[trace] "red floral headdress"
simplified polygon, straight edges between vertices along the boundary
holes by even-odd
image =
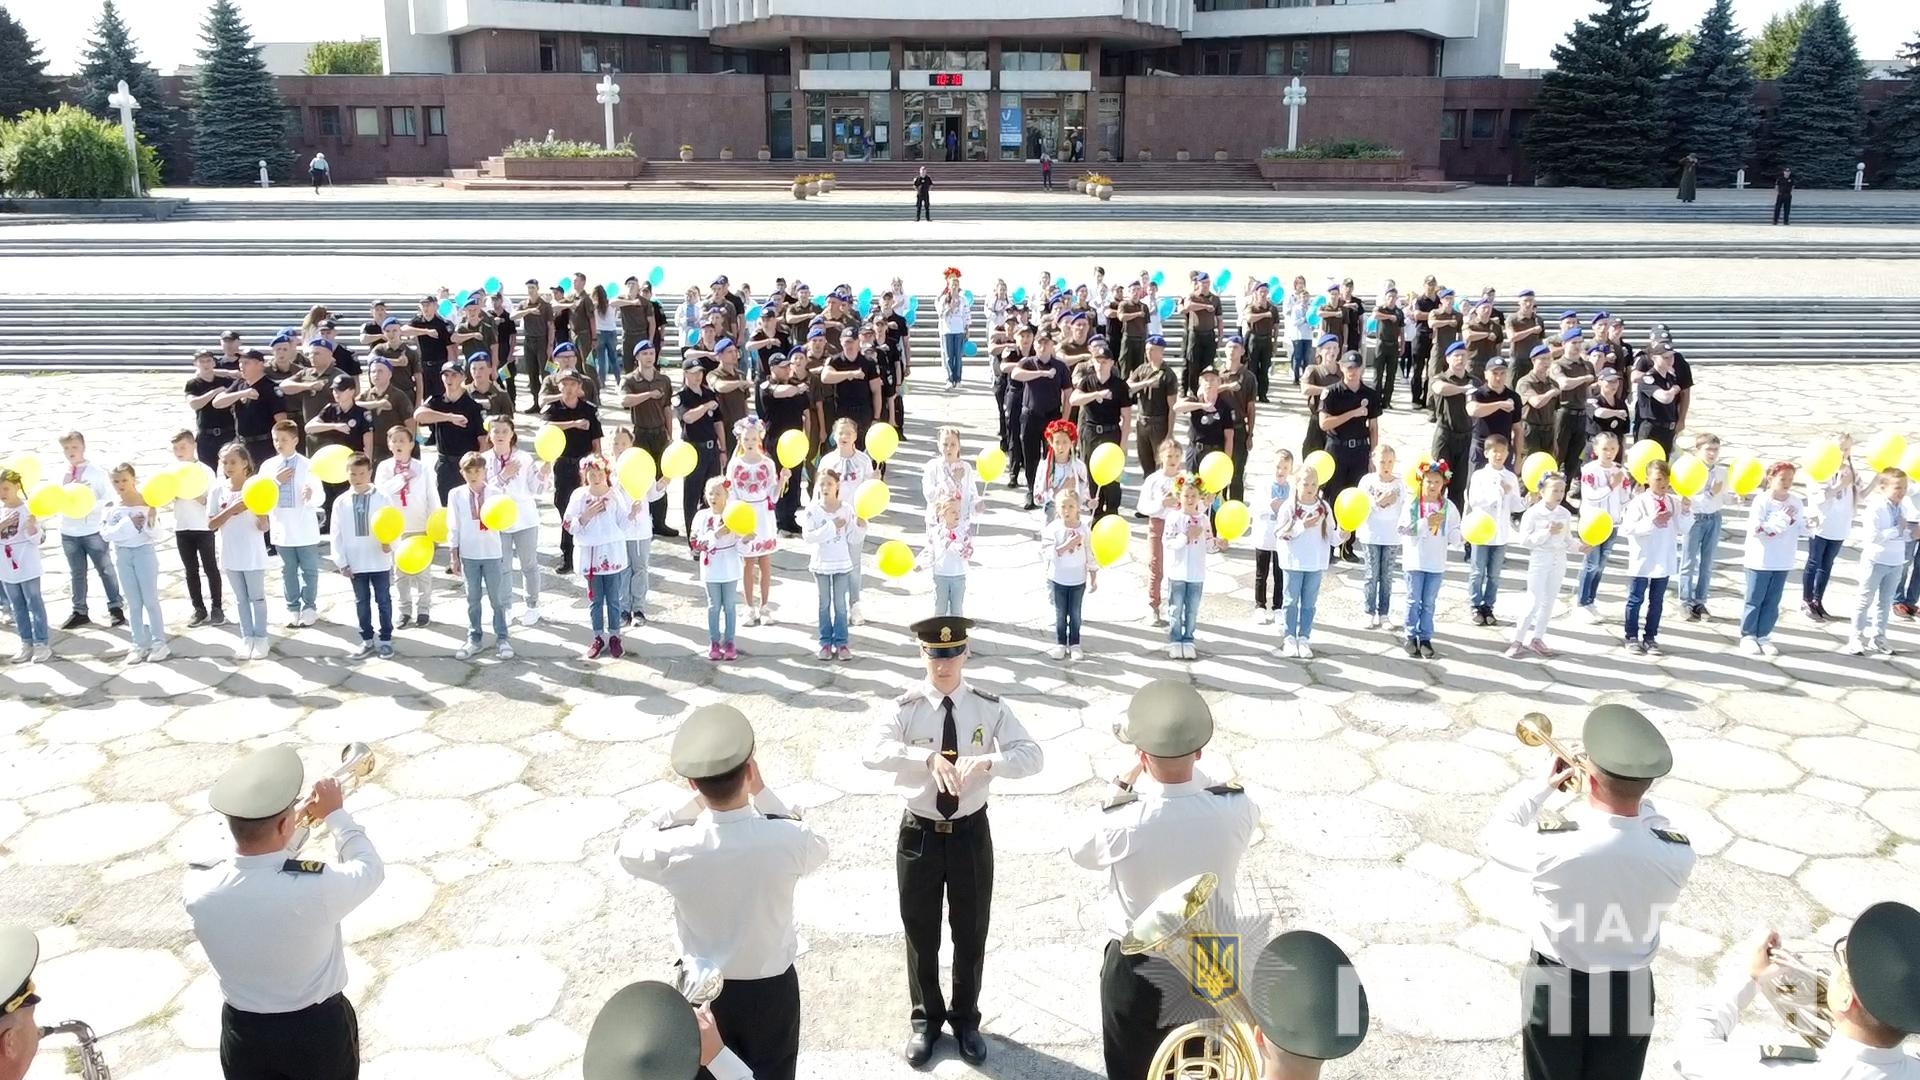
[[[957,280],[961,277],[961,273],[956,267],[948,267],[943,272],[943,278],[949,280]]]
[[[1201,488],[1203,495],[1205,492],[1204,484],[1198,473],[1188,472],[1183,472],[1174,478],[1172,485],[1175,492],[1180,492],[1190,486]]]
[[[1070,441],[1077,441],[1077,428],[1073,422],[1065,419],[1057,419],[1048,423],[1043,430],[1043,439],[1050,443],[1054,435],[1062,433],[1066,434]]]
[[[1436,461],[1424,463],[1417,466],[1416,472],[1423,477],[1436,474],[1445,479],[1450,479],[1451,471],[1446,461],[1443,459]]]

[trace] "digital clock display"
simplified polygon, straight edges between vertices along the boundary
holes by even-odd
[[[964,74],[955,72],[935,72],[930,75],[929,84],[934,87],[949,87],[956,88],[964,86]]]

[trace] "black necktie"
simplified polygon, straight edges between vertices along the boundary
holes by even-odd
[[[942,697],[943,719],[941,754],[949,763],[957,763],[958,753],[958,736],[954,712],[954,703],[950,697]],[[943,819],[951,819],[959,808],[959,796],[941,791],[936,794],[936,809]]]

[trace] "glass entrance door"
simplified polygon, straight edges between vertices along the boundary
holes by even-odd
[[[867,143],[870,132],[868,103],[864,96],[856,98],[830,98],[828,104],[831,143],[830,150],[843,151],[848,159],[864,159],[867,155]]]
[[[1026,140],[1025,155],[1028,160],[1037,160],[1043,152],[1058,159],[1061,133],[1060,114],[1057,104],[1029,103],[1026,112]]]

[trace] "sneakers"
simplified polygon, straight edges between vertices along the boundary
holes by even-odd
[[[1770,637],[1759,639],[1759,646],[1763,654],[1769,657],[1776,657],[1780,655],[1780,651],[1777,646],[1773,643]]]
[[[1551,658],[1558,654],[1544,643],[1543,639],[1535,638],[1527,645],[1531,652],[1543,658]]]
[[[1815,600],[1812,606],[1819,619],[1824,622],[1835,619],[1825,610],[1823,601]]]
[[[1186,642],[1181,644],[1182,658],[1188,660],[1198,660],[1198,654],[1196,644],[1191,642]]]
[[[1809,619],[1817,623],[1826,621],[1824,615],[1812,601],[1803,601],[1801,608],[1803,614]]]
[[[372,640],[363,640],[352,656],[353,659],[363,659],[373,656],[375,652],[375,646]]]
[[[1085,658],[1081,645],[1073,645],[1068,648],[1068,659],[1072,661],[1079,661]]]
[[[172,654],[169,645],[163,640],[148,651],[146,659],[150,662],[161,662],[170,658]]]
[[[1527,650],[1518,642],[1512,642],[1504,652],[1505,657],[1509,659],[1520,659],[1528,655]]]
[[[1641,641],[1634,639],[1627,639],[1624,643],[1624,648],[1626,652],[1632,655],[1646,655],[1646,646]]]
[[[395,650],[390,641],[381,641],[377,643],[375,651],[378,658],[385,659],[392,659],[395,655]]]
[[[1312,659],[1314,655],[1306,638],[1297,639],[1296,648],[1296,654],[1299,659],[1306,660]]]
[[[44,644],[35,646],[33,651],[32,662],[39,663],[50,661],[53,655],[50,645]]]
[[[1910,621],[1916,619],[1916,606],[1903,603],[1895,603],[1892,609],[1894,614],[1902,619]]]
[[[822,646],[819,650],[818,655],[818,659],[822,661],[830,661],[834,659],[835,651],[833,647],[829,646]]]
[[[536,625],[540,622],[541,616],[539,609],[536,607],[529,606],[522,613],[520,617],[521,624],[526,627],[531,627]]]
[[[1435,651],[1430,640],[1422,640],[1420,643],[1420,651],[1422,659],[1434,659],[1436,655]]]
[[[1577,610],[1583,614],[1591,624],[1599,625],[1605,622],[1604,618],[1595,605],[1591,604],[1577,605]]]
[[[1871,643],[1870,648],[1873,653],[1880,656],[1890,656],[1894,655],[1894,651],[1887,640],[1883,637],[1877,639]]]
[[[1270,625],[1274,622],[1273,615],[1270,609],[1263,607],[1257,607],[1254,616],[1254,623],[1257,625]]]
[[[204,625],[208,622],[208,616],[206,612],[202,611],[196,611],[190,618],[187,623],[187,628],[197,628]]]
[[[1697,622],[1701,620],[1701,614],[1703,610],[1700,606],[1692,604],[1687,604],[1685,616],[1686,621],[1691,622]]]
[[[1483,625],[1487,627],[1500,627],[1504,625],[1495,615],[1491,607],[1482,609]]]
[[[605,650],[605,641],[600,637],[595,636],[591,641],[585,653],[585,658],[589,660],[594,660],[599,658]]]
[[[110,615],[110,626],[116,628],[126,627],[129,624],[127,618],[122,609],[118,608],[112,608],[109,613]]]
[[[314,626],[318,620],[317,610],[311,608],[305,608],[300,612],[299,619],[299,625],[306,627]]]
[[[1748,655],[1761,655],[1762,650],[1758,639],[1751,636],[1743,636],[1740,640],[1739,647],[1741,652]]]
[[[1068,650],[1067,646],[1057,644],[1048,650],[1048,657],[1055,660],[1065,660],[1068,655]]]
[[[134,666],[144,663],[146,659],[146,651],[136,648],[129,648],[123,656],[123,661],[126,666]]]
[[[771,603],[760,607],[760,624],[764,626],[774,625],[777,621],[775,616],[776,606]],[[642,621],[644,621],[644,615],[641,615]],[[849,616],[851,621],[851,610]]]
[[[1378,630],[1381,626],[1382,621],[1381,616],[1369,613],[1367,617],[1366,629],[1371,630]]]
[[[1487,626],[1487,618],[1483,610],[1479,608],[1474,608],[1472,614],[1472,621],[1475,626]]]
[[[1165,628],[1169,625],[1167,620],[1156,610],[1152,615],[1151,626],[1154,628]]]
[[[60,629],[68,631],[91,625],[91,621],[87,613],[75,611],[61,624]]]
[[[1419,658],[1419,648],[1418,643],[1415,639],[1407,638],[1404,643],[1404,651],[1409,658]]]
[[[423,611],[416,614],[413,621],[413,626],[417,628],[425,628],[431,625],[430,613]]]
[[[1170,642],[1167,647],[1167,657],[1173,659],[1183,659],[1184,653],[1181,644],[1176,642]]]
[[[850,662],[853,658],[853,654],[850,647],[842,645],[837,650],[836,654],[838,662]],[[727,658],[732,659],[732,655]]]
[[[213,626],[223,626],[227,625],[229,621],[227,617],[221,609],[217,607],[211,611],[206,624]]]
[[[1858,637],[1850,637],[1840,650],[1845,655],[1864,655],[1867,651],[1867,644]]]
[[[455,659],[465,661],[473,659],[480,647],[479,642],[469,642],[462,645],[454,654]]]
[[[1657,658],[1667,655],[1654,640],[1647,640],[1643,642],[1643,650],[1646,655]]]
[[[610,656],[616,659],[621,658],[624,654],[624,648],[622,640],[618,635],[611,635],[607,644],[607,650]]]
[[[1289,635],[1284,637],[1279,649],[1279,655],[1286,658],[1297,658],[1297,638]]]
[[[22,644],[15,654],[11,658],[10,662],[16,664],[20,664],[28,662],[32,658],[33,649],[30,645]]]
[[[722,645],[721,659],[728,661],[733,661],[737,659],[738,655],[737,648],[733,642],[727,642]]]
[[[718,641],[711,642],[707,658],[711,661],[717,661],[721,660],[723,655],[721,646]]]

